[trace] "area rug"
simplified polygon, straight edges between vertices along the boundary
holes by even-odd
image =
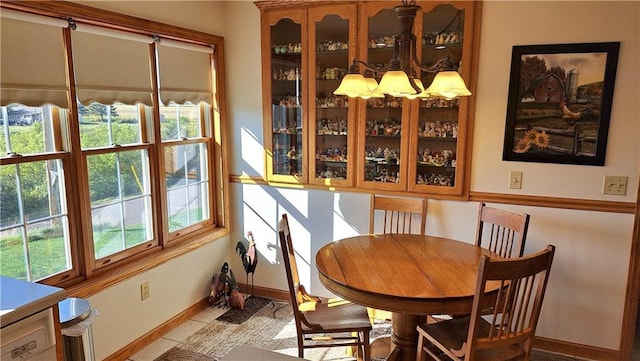
[[[224,313],[224,314],[217,318],[218,321],[230,323],[235,324],[241,324],[247,320],[259,311],[266,305],[272,301],[270,299],[254,296],[253,296],[246,299],[244,309],[231,309]]]
[[[274,351],[293,356],[298,355],[295,324],[290,303],[272,300],[259,297],[249,297],[245,305],[245,310],[229,310],[215,320],[157,358],[153,361],[218,361],[238,345],[246,345]],[[345,348],[317,348],[305,350],[305,359],[313,361],[351,361],[355,359],[347,354]],[[574,361],[582,359],[533,350],[531,361]],[[391,333],[391,326],[389,322],[375,322],[371,334],[371,339]],[[385,359],[375,359],[379,361]]]
[[[260,307],[254,314],[247,317],[241,312],[230,310],[154,360],[159,361],[218,361],[238,345],[247,345],[259,348],[270,350],[297,357],[298,353],[295,324],[290,303],[260,298],[250,302],[255,297],[250,297],[245,305],[245,312],[248,305],[254,309]],[[355,359],[346,353],[346,348],[317,348],[305,350],[305,359],[316,361],[328,360],[335,361],[350,361]],[[387,321],[375,324],[371,337],[390,333],[390,325]]]

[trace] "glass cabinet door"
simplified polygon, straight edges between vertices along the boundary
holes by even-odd
[[[353,186],[355,167],[355,149],[356,129],[355,124],[356,106],[349,107],[349,97],[334,95],[333,92],[339,85],[355,55],[356,21],[357,8],[355,4],[313,8],[309,10],[309,61],[311,69],[310,79],[309,146],[310,151],[309,164],[309,182],[315,184],[341,186]]]
[[[304,106],[307,102],[308,95],[305,94],[306,76],[306,51],[303,51],[306,45],[305,36],[304,12],[300,10],[285,10],[263,14],[268,18],[268,29],[263,29],[263,37],[268,33],[268,41],[263,41],[263,54],[270,54],[263,66],[263,82],[269,91],[264,93],[265,99],[263,104],[270,104],[270,109],[264,109],[265,125],[265,145],[267,152],[266,158],[267,176],[270,181],[296,183],[305,183],[307,179],[305,154],[307,143],[307,134]],[[264,50],[265,45],[270,48]]]
[[[409,190],[434,194],[461,194],[463,190],[466,144],[468,97],[449,99],[437,98],[417,99],[413,104],[412,120],[413,130],[411,135],[409,164]],[[423,9],[420,21],[416,21],[419,32],[418,43],[418,56],[424,66],[432,66],[440,60],[450,56],[469,87],[469,76],[470,52],[471,40],[466,28],[465,19],[470,17],[466,3],[460,3],[455,7],[449,4],[439,5],[432,3],[419,3]],[[422,72],[421,79],[425,87],[430,85],[435,75]]]
[[[358,175],[358,186],[362,188],[386,190],[406,190],[408,128],[410,115],[409,100],[386,95],[384,98],[371,98],[364,100],[360,100],[359,110]],[[394,36],[400,32],[400,25],[393,7],[401,4],[397,2],[371,2],[362,5],[360,15],[360,33],[359,44],[360,58],[373,66],[383,66],[391,60],[394,47]],[[379,83],[382,74],[375,74],[376,79]],[[366,69],[360,68],[367,76]]]

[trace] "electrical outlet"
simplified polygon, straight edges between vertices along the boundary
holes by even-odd
[[[608,195],[626,195],[627,181],[628,177],[624,176],[605,176],[604,179],[603,190],[603,194]]]
[[[521,171],[511,171],[510,173],[509,188],[512,189],[521,189],[522,187],[522,176],[523,172]]]
[[[149,283],[148,281],[143,283],[140,285],[141,297],[142,302],[150,297],[150,290]]]

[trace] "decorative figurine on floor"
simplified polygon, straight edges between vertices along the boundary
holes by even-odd
[[[216,306],[220,308],[225,308],[228,306],[227,301],[225,297],[225,286],[224,282],[221,282],[220,273],[215,273],[212,280],[210,287],[210,294],[208,299],[209,303],[212,307]]]
[[[221,268],[221,273],[225,279],[228,286],[227,295],[228,299],[228,303],[231,308],[243,310],[245,301],[240,293],[233,271],[229,267],[226,261]]]
[[[253,279],[256,266],[257,266],[258,260],[255,243],[252,232],[250,230],[247,235],[249,240],[248,250],[245,246],[242,241],[239,241],[236,246],[236,252],[239,254],[243,264],[243,267],[246,273],[247,279],[246,283],[247,291],[245,294],[248,294],[248,276],[250,272],[252,275],[252,290],[251,294],[253,295]]]
[[[217,306],[223,308],[229,307],[237,309],[244,309],[244,299],[240,293],[232,270],[230,270],[227,261],[222,265],[220,273],[214,274],[210,288],[209,302],[211,306]]]

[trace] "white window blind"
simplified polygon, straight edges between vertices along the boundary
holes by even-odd
[[[2,9],[0,25],[0,89],[0,105],[5,106],[12,103],[19,103],[31,106],[40,106],[46,104],[51,104],[64,108],[68,108],[68,89],[66,65],[66,61],[62,28],[67,26],[67,21],[12,11],[8,9]]]
[[[196,104],[204,102],[212,105],[212,86],[211,59],[210,54],[214,51],[211,48],[162,39],[158,47],[158,63],[160,79],[160,98],[162,103],[167,105],[171,102],[182,104],[189,102]]]
[[[104,104],[112,104],[116,102],[131,105],[142,103],[146,105],[152,105],[152,86],[149,45],[152,41],[152,37],[117,31],[78,23],[77,30],[71,33],[78,101],[82,104],[87,105],[93,102],[98,102]]]

